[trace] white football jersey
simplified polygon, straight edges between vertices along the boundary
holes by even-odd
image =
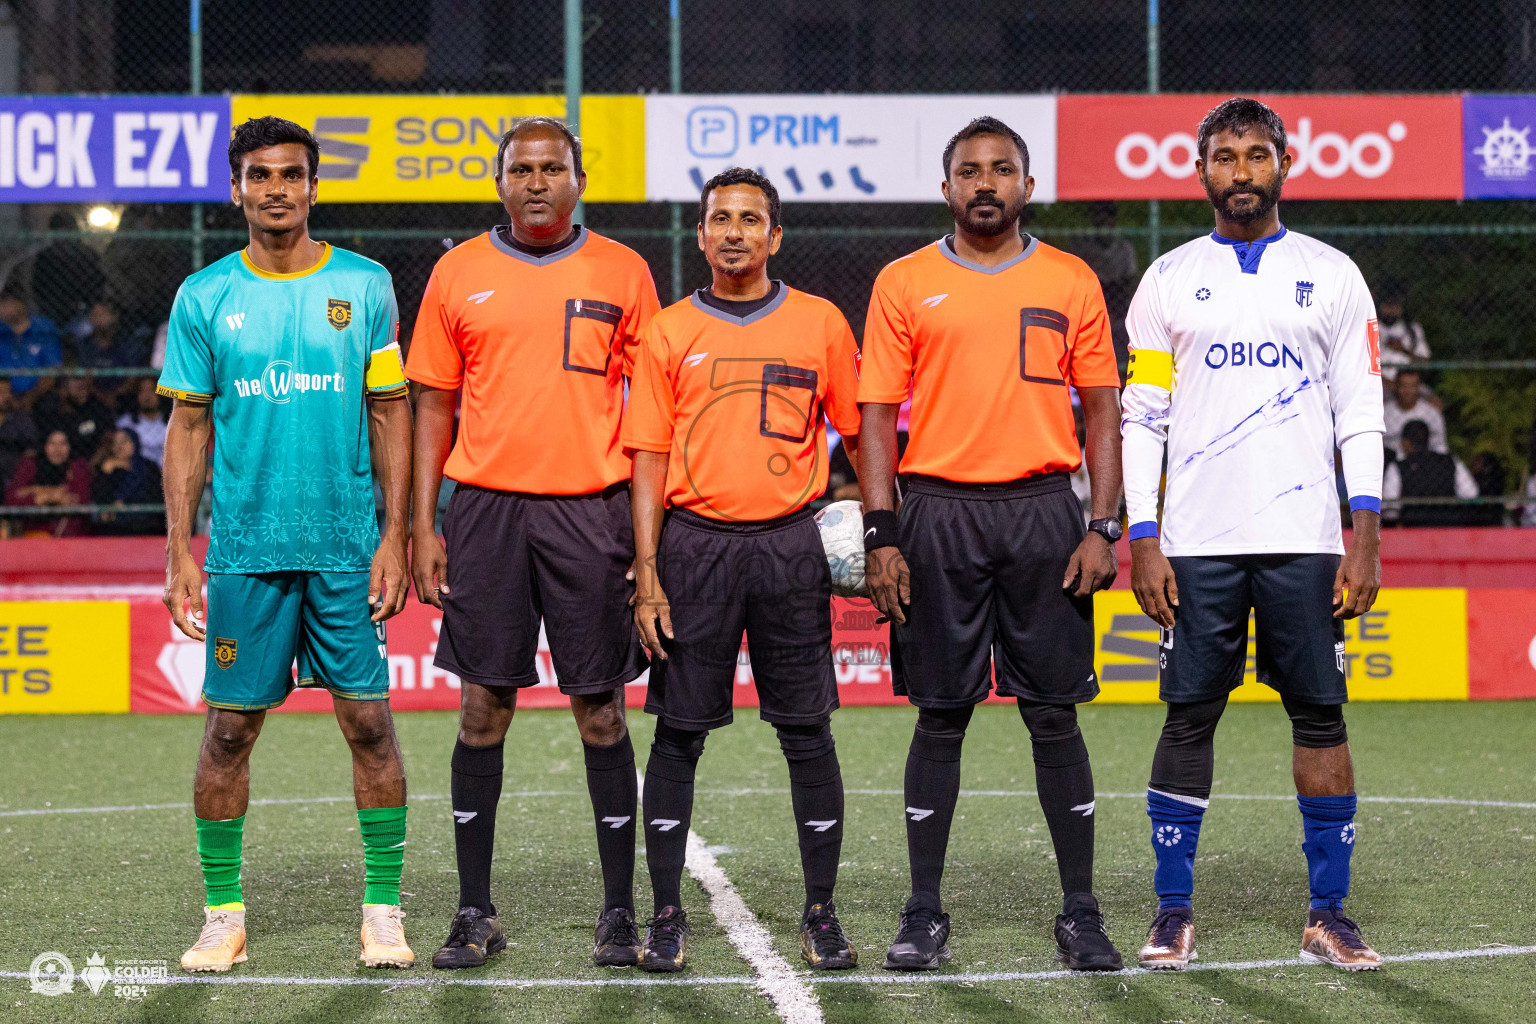
[[[1190,242],[1161,257],[1146,271],[1126,317],[1132,361],[1123,400],[1124,474],[1132,538],[1154,533],[1164,443],[1168,461],[1160,547],[1168,556],[1211,556],[1256,553],[1343,553],[1333,451],[1354,436],[1383,432],[1383,401],[1375,310],[1362,274],[1346,255],[1316,239],[1284,229],[1254,243],[1235,243],[1214,234]],[[1380,509],[1380,467],[1369,480],[1351,479],[1353,506]]]

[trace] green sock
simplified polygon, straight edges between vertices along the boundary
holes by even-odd
[[[365,875],[364,904],[398,905],[400,901],[400,883],[405,852],[407,807],[358,809],[357,813],[364,845]]]
[[[207,820],[196,817],[197,846],[206,888],[206,902],[208,906],[229,909],[243,909],[243,898],[240,876],[244,815],[237,818],[225,820]]]

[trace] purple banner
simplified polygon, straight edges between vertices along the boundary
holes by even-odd
[[[0,96],[0,202],[183,202],[228,200],[227,149],[231,126],[229,97],[119,96],[105,98]]]
[[[1463,147],[1465,196],[1469,199],[1536,198],[1536,140],[1531,139],[1532,127],[1536,125],[1536,95],[1468,95],[1463,98]]]

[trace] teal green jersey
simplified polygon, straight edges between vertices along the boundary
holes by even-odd
[[[170,318],[160,392],[187,402],[212,403],[214,445],[212,528],[205,570],[210,573],[329,572],[367,571],[378,542],[371,473],[365,394],[394,399],[406,393],[397,340],[398,312],[390,275],[382,266],[357,254],[325,245],[320,261],[308,271],[283,275],[258,270],[243,251],[227,256],[187,279],[179,289]]]

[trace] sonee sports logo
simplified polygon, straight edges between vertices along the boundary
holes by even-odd
[[[1345,845],[1353,845],[1355,840],[1356,828],[1354,821],[1341,828],[1340,839]]]
[[[1160,845],[1170,847],[1178,845],[1182,838],[1182,831],[1177,826],[1165,825],[1154,830],[1154,839]]]

